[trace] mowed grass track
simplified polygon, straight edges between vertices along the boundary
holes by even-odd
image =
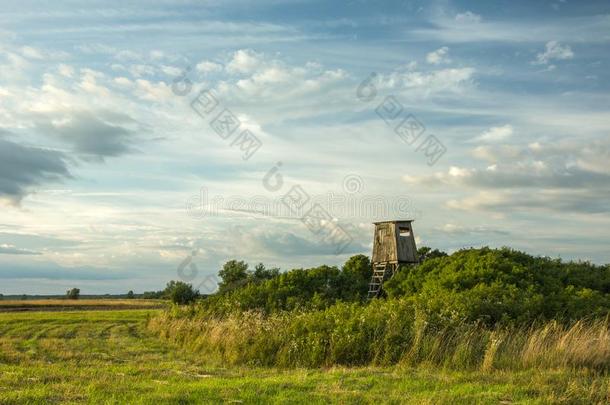
[[[0,404],[23,403],[143,403],[299,403],[487,403],[604,403],[608,398],[609,377],[584,371],[555,370],[518,372],[456,372],[428,369],[378,369],[374,368],[317,370],[231,369],[209,368],[203,359],[196,359],[163,343],[146,332],[147,317],[154,315],[154,310],[130,310],[126,311],[100,311],[0,313]]]

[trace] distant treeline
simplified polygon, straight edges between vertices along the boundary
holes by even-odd
[[[98,294],[82,295],[77,287],[69,290],[63,295],[30,295],[26,294],[16,295],[6,295],[0,294],[0,300],[50,300],[73,299],[92,300],[107,299],[112,300],[135,299],[167,299],[179,303],[192,302],[194,299],[206,297],[197,292],[189,285],[183,282],[177,281],[170,281],[163,290],[153,291],[149,291],[138,294],[130,290],[125,294]]]
[[[66,294],[58,295],[59,294],[51,295],[42,295],[18,294],[6,295],[0,294],[0,300],[40,300],[51,299],[55,300],[60,299],[67,299]],[[79,295],[79,299],[89,300],[108,299],[115,299],[140,298],[144,298],[144,294],[134,294],[133,298],[126,294],[102,294],[94,295],[96,294],[83,295]]]

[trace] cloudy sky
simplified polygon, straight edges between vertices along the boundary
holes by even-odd
[[[450,251],[469,246],[510,246],[539,255],[610,263],[610,3],[573,1],[335,1],[231,0],[219,1],[91,2],[7,0],[0,10],[0,294],[62,293],[69,287],[80,287],[83,293],[115,293],[160,289],[167,281],[182,277],[202,287],[227,259],[235,258],[285,269],[339,263],[355,253],[371,254],[372,220],[413,218],[418,243]],[[317,209],[321,230],[304,219],[312,207]]]

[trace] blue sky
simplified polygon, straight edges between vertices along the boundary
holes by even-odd
[[[610,6],[607,2],[339,1],[230,1],[75,2],[4,1],[0,20],[0,294],[60,293],[76,285],[85,293],[117,293],[158,289],[179,275],[176,270],[191,256],[198,273],[189,280],[198,286],[232,257],[286,269],[344,262],[353,253],[371,254],[372,221],[414,217],[417,243],[451,251],[470,246],[509,246],[540,255],[610,263],[610,124],[609,66]],[[300,218],[315,203],[325,210],[325,229],[340,229],[349,241],[338,250],[336,241],[312,232]],[[240,121],[237,131],[224,140],[210,123],[225,108]],[[298,185],[310,198],[304,210],[296,213],[281,202]],[[219,106],[208,117],[197,114],[190,104],[201,94],[212,94]],[[262,144],[247,160],[235,141],[245,130]],[[407,116],[415,122],[419,137],[401,138],[395,129]],[[440,141],[439,153],[426,156],[429,139]],[[283,186],[275,191],[263,179],[278,178]],[[374,89],[372,97],[362,97],[362,88]]]

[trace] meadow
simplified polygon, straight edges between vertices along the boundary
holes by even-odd
[[[187,283],[171,281],[159,295],[169,300],[63,300],[0,302],[0,403],[119,403],[254,403],[431,403],[498,404],[529,403],[610,404],[610,266],[535,257],[509,249],[467,249],[450,255],[430,250],[421,251],[422,265],[403,267],[384,287],[387,296],[368,300],[367,291],[371,265],[366,255],[353,256],[341,268],[329,266],[280,272],[260,264],[252,271],[245,262],[227,261],[218,275],[222,280],[217,294],[202,297]]]
[[[124,299],[80,299],[76,300],[62,299],[37,299],[35,300],[0,300],[0,312],[23,311],[50,311],[55,310],[59,311],[74,310],[103,310],[134,309],[161,308],[166,305],[162,300]]]
[[[532,367],[521,370],[504,370],[486,369],[454,370],[433,365],[377,367],[280,368],[234,366],[229,368],[213,363],[207,358],[157,338],[146,326],[163,314],[161,310],[119,310],[113,311],[28,312],[0,313],[0,404],[94,403],[98,404],[153,403],[185,404],[190,403],[394,403],[501,404],[524,403],[606,403],[609,397],[610,381],[606,374],[575,367]]]

